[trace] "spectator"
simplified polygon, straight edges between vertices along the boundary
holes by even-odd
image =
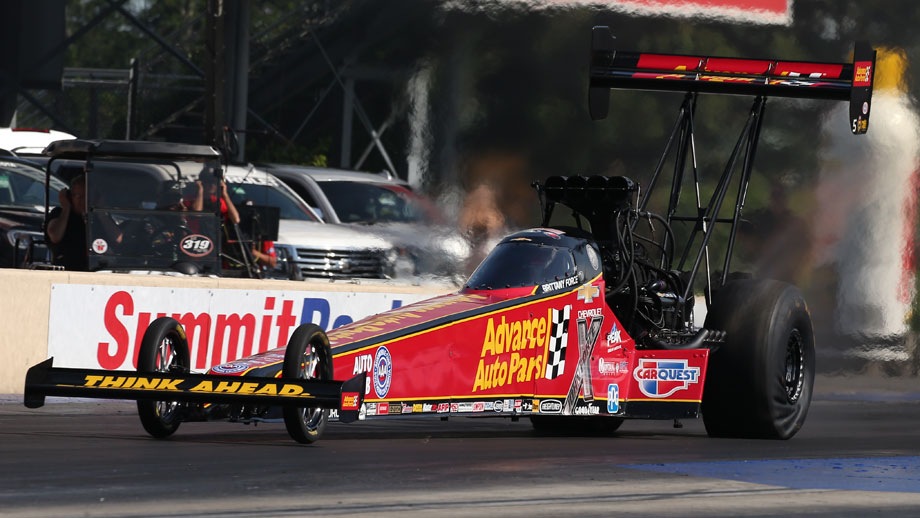
[[[85,175],[82,171],[69,182],[70,187],[59,191],[59,206],[54,208],[50,213],[46,222],[46,236],[52,252],[52,262],[56,265],[63,266],[65,270],[88,271],[88,254],[85,217],[86,211],[86,194]]]
[[[254,241],[251,251],[253,259],[256,265],[270,269],[273,269],[277,263],[277,256],[273,241],[265,240],[261,244],[261,250],[256,247]]]
[[[45,231],[52,253],[52,264],[63,266],[65,270],[85,271],[89,269],[86,216],[87,212],[86,193],[86,175],[81,167],[69,182],[70,187],[59,191],[59,206],[53,209],[47,217]],[[120,244],[124,236],[113,220],[102,216],[99,220],[102,226],[103,234],[110,237],[112,242]],[[63,176],[67,176],[67,170],[63,166],[59,172]]]
[[[185,205],[194,211],[210,211],[219,209],[223,223],[239,224],[240,220],[239,215],[230,197],[226,184],[218,167],[209,167],[202,171],[196,183],[197,187],[193,198],[186,198]]]

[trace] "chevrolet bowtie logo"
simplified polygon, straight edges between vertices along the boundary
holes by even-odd
[[[579,287],[577,296],[578,300],[583,300],[587,303],[591,303],[593,301],[594,297],[598,297],[600,293],[599,287],[590,284],[586,284]]]

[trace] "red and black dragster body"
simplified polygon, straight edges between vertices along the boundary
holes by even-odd
[[[172,434],[181,421],[222,418],[243,421],[281,417],[295,440],[312,443],[322,432],[330,412],[344,422],[360,418],[483,416],[529,417],[537,429],[613,431],[627,418],[678,419],[702,415],[710,436],[792,438],[804,422],[810,402],[815,369],[814,340],[809,312],[800,292],[790,284],[731,273],[731,255],[749,181],[766,100],[769,95],[850,100],[853,133],[864,133],[868,126],[875,52],[867,45],[857,45],[853,64],[819,63],[615,52],[607,27],[594,28],[589,99],[593,118],[606,115],[610,87],[685,91],[675,126],[643,197],[630,178],[599,176],[555,176],[534,184],[544,213],[540,227],[511,234],[498,244],[459,292],[405,306],[326,332],[311,323],[298,326],[286,347],[212,367],[206,375],[189,374],[188,349],[182,327],[169,317],[156,320],[144,335],[136,373],[53,368],[50,360],[30,369],[26,382],[26,406],[40,406],[45,395],[135,398],[144,428],[157,438]],[[701,92],[752,95],[755,100],[737,143],[708,200],[702,198],[692,139],[696,98]],[[667,158],[672,155],[674,167],[667,210],[660,215],[647,208]],[[710,241],[716,226],[729,228],[720,275],[709,275]],[[678,202],[689,170],[697,203],[690,215],[680,214]],[[700,291],[707,304],[706,322],[696,322],[693,307]],[[676,243],[672,225],[687,224],[691,228],[685,243]],[[734,207],[722,207],[731,186],[737,186]]]

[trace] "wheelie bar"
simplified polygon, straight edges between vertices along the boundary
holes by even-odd
[[[93,369],[53,368],[53,357],[28,369],[25,382],[24,403],[27,408],[43,407],[46,396],[52,396],[210,403],[238,403],[338,409],[340,423],[356,421],[363,401],[366,373],[361,373],[346,381],[335,381],[214,375],[185,373],[120,371]]]

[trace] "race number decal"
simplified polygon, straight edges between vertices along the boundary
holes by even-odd
[[[208,256],[214,249],[213,242],[206,236],[199,234],[193,234],[183,238],[180,243],[180,249],[185,255],[196,258]]]

